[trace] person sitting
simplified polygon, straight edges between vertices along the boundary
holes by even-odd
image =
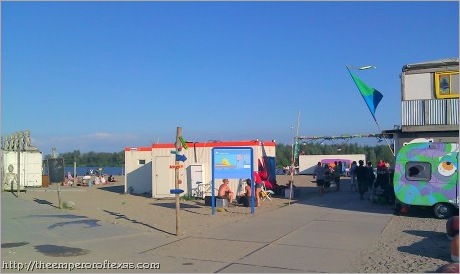
[[[72,186],[73,184],[73,180],[74,180],[70,172],[69,171],[67,175],[65,175],[64,182],[63,181],[61,185],[64,186]]]
[[[71,184],[66,174],[64,180],[61,184],[61,186],[67,186],[65,187],[70,186],[71,186]]]
[[[108,180],[108,182],[112,182],[110,183],[115,182],[115,177],[114,179],[113,175],[109,175]]]
[[[250,179],[246,179],[246,185],[244,190],[244,194],[239,197],[241,205],[242,203],[244,207],[249,207],[250,203],[249,202],[251,198],[251,181]]]
[[[232,205],[233,199],[233,191],[230,189],[229,184],[229,180],[227,179],[223,179],[223,184],[220,185],[217,198],[222,199],[226,199],[229,201],[229,205]]]
[[[102,184],[106,184],[107,183],[105,178],[104,175],[101,175],[100,179],[101,183]]]
[[[74,178],[70,172],[68,172],[66,177],[67,181],[66,179],[66,185],[68,186],[72,186],[74,182]]]

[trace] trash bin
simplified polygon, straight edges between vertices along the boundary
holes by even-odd
[[[49,177],[48,175],[42,175],[42,187],[49,187],[50,184]]]

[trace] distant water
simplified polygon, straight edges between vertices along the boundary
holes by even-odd
[[[124,168],[122,167],[102,167],[102,173],[105,174],[117,176],[124,175]],[[99,171],[99,167],[81,167],[77,166],[76,168],[77,176],[81,176],[85,175],[92,170],[95,171]],[[66,166],[65,169],[65,173],[66,175],[69,171],[73,176],[74,174],[74,167],[72,166]],[[48,175],[47,169],[43,172],[47,175]]]

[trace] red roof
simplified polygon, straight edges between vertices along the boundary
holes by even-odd
[[[241,147],[250,146],[255,146],[260,145],[267,146],[272,146],[272,147],[276,146],[276,142],[271,141],[245,140],[247,141],[221,141],[199,142],[186,142],[189,147],[195,146],[193,147],[236,147],[243,146]],[[157,148],[175,148],[175,143],[158,143],[151,146],[152,147],[125,148],[125,151],[150,151]]]

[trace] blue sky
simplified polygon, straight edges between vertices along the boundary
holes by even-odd
[[[161,2],[9,2],[1,1],[2,135],[30,129],[32,144],[48,155],[54,146],[59,153],[77,150],[81,151],[118,152],[127,147],[149,146],[153,143],[175,142],[176,127],[182,127],[184,138],[190,141],[272,139],[289,145],[294,137],[298,111],[300,115],[299,136],[379,133],[378,129],[345,66],[375,65],[377,69],[353,72],[366,83],[384,94],[375,114],[382,129],[391,129],[400,123],[401,74],[402,65],[459,56],[459,2],[453,2]]]

